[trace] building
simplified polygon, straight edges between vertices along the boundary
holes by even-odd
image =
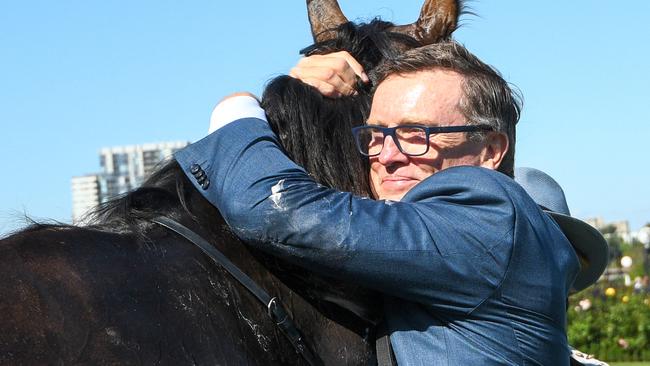
[[[604,237],[608,238],[612,235],[615,235],[619,237],[626,243],[630,244],[638,242],[644,245],[645,247],[650,249],[650,225],[647,225],[641,228],[637,231],[632,231],[627,220],[608,222],[601,217],[597,217],[584,220],[587,223],[604,233]]]
[[[178,150],[188,145],[188,142],[163,142],[149,144],[102,148],[100,152],[100,165],[103,170],[99,173],[73,177],[71,181],[73,208],[72,206],[72,218],[74,224],[83,223],[83,216],[93,207],[111,198],[140,186],[144,181],[154,170],[157,165]]]
[[[587,223],[602,232],[603,232],[606,238],[610,235],[614,234],[621,238],[624,242],[631,243],[634,238],[633,234],[630,229],[629,222],[626,220],[607,222],[601,217],[596,217],[583,220]]]
[[[603,218],[601,217],[594,217],[592,218],[584,219],[585,222],[595,228],[599,230],[605,227],[607,224]]]
[[[81,176],[73,177],[71,181],[72,195],[72,213],[73,223],[78,223],[86,212],[100,203],[100,182],[99,184],[100,176],[98,175],[87,175]]]

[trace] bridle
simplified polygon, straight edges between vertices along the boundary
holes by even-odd
[[[243,286],[267,309],[267,313],[273,322],[280,330],[290,342],[298,354],[311,366],[319,366],[324,365],[323,361],[307,346],[302,335],[285,309],[280,300],[276,297],[272,297],[254,281],[250,277],[244,273],[221,252],[200,236],[181,224],[167,217],[161,216],[152,219],[152,221],[174,232],[194,244],[200,249],[218,265],[222,267],[235,279]]]

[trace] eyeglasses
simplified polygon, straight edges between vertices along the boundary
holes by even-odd
[[[467,132],[490,131],[494,129],[487,125],[440,126],[433,127],[418,125],[402,125],[394,127],[386,127],[374,125],[366,125],[352,128],[352,131],[359,151],[362,155],[370,157],[376,156],[380,154],[383,148],[386,136],[391,136],[398,149],[404,154],[410,156],[420,156],[426,154],[429,148],[429,136],[437,134],[444,133]]]

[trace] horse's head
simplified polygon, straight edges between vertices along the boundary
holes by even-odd
[[[278,136],[285,150],[292,159],[307,170],[315,180],[323,185],[369,197],[368,161],[358,154],[350,129],[365,122],[370,108],[371,95],[374,85],[357,82],[357,95],[333,99],[324,97],[314,88],[288,76],[280,76],[271,81],[263,93],[262,102],[270,124]],[[407,50],[449,38],[457,23],[462,2],[455,0],[426,1],[417,21],[412,24],[401,26],[376,19],[368,23],[357,24],[347,21],[335,0],[307,0],[310,22],[315,43],[300,52],[307,55],[323,54],[344,50],[349,52],[363,67],[372,80],[374,69],[384,60],[392,58]],[[338,304],[365,319],[375,319],[377,307],[374,295],[365,289],[352,289],[349,284],[313,276],[306,276],[301,270],[292,267],[291,274],[283,276],[284,280],[302,282],[294,288],[307,288],[318,295],[311,297]],[[285,263],[278,268],[288,268]],[[337,319],[341,322],[340,313]],[[321,311],[327,307],[321,306]]]
[[[360,195],[370,196],[367,161],[357,154],[350,128],[363,123],[368,115],[373,85],[358,82],[357,95],[334,99],[324,97],[312,87],[286,75],[273,79],[264,91],[262,102],[270,123],[290,157],[304,168],[321,184]],[[348,21],[335,0],[307,0],[309,18],[315,43],[301,51],[305,55],[323,54],[344,50],[349,52],[372,78],[372,72],[383,60],[393,58],[405,50],[448,39],[457,26],[461,5],[460,0],[426,0],[417,22],[400,26],[376,19],[368,23],[356,24]]]

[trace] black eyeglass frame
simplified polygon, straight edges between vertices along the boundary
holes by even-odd
[[[421,156],[426,154],[429,149],[429,138],[431,134],[465,132],[493,131],[494,130],[491,126],[482,124],[480,125],[443,126],[430,126],[411,124],[413,125],[400,125],[393,127],[388,127],[377,125],[366,125],[354,127],[352,129],[352,133],[358,150],[363,156],[370,157],[378,156],[383,150],[383,145],[386,139],[386,136],[390,136],[401,153],[408,156]],[[424,130],[426,134],[426,148],[424,152],[417,154],[408,153],[403,150],[395,133],[397,128],[419,128]],[[363,153],[361,146],[361,142],[359,139],[360,131],[369,129],[371,128],[382,131],[384,142],[383,140],[382,147],[377,154],[373,154]]]

